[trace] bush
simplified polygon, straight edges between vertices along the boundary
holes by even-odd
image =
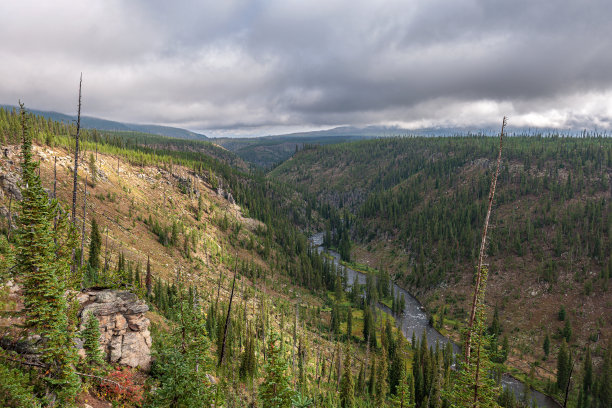
[[[102,381],[99,387],[100,397],[106,400],[135,405],[140,405],[143,401],[144,390],[142,385],[138,384],[135,378],[135,372],[129,369],[120,367],[116,367],[113,371],[106,376],[106,379],[111,381]]]

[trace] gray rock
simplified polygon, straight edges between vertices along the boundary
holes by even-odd
[[[101,303],[110,303],[116,301],[117,297],[117,294],[113,292],[108,290],[103,290],[105,291],[98,292],[96,296],[96,302]]]
[[[103,290],[89,290],[76,297],[83,306],[80,315],[80,330],[84,329],[87,314],[92,313],[98,319],[100,327],[100,340],[101,348],[106,356],[108,361],[146,370],[150,369],[151,357],[150,349],[152,342],[149,330],[150,320],[143,315],[149,309],[145,302],[129,291],[117,291],[105,289]]]
[[[122,357],[122,350],[123,336],[112,336],[109,346],[109,360],[114,363],[118,362]]]
[[[151,361],[150,348],[147,344],[142,334],[137,332],[127,332],[123,337],[123,342],[122,346],[120,364],[122,364],[133,367],[140,367],[145,370],[149,370]]]

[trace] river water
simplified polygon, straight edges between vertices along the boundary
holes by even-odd
[[[408,292],[394,283],[393,286],[393,292],[396,298],[400,295],[404,297],[405,303],[405,307],[401,316],[395,316],[397,326],[400,328],[406,338],[410,341],[414,332],[415,338],[420,338],[424,330],[427,335],[428,345],[434,347],[437,341],[441,347],[450,342],[455,353],[460,353],[460,347],[439,332],[429,324],[429,319],[424,308],[418,300]],[[535,390],[530,390],[529,402],[534,406],[549,408],[558,408],[561,406],[550,397]],[[503,374],[501,381],[503,387],[511,389],[518,399],[523,398],[525,385],[515,378],[507,374]],[[351,286],[356,282],[364,286],[366,282],[366,275],[350,268],[344,267],[346,271],[347,280],[347,286]],[[315,247],[316,246],[319,252],[326,251],[322,246],[324,233],[316,233],[309,239]],[[327,253],[333,258],[335,265],[340,265],[340,255],[334,251],[328,250]],[[385,305],[378,303],[378,308],[388,314],[392,314],[391,310]]]

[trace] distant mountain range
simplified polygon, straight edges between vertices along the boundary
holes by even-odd
[[[120,122],[103,119],[87,116],[81,116],[81,125],[83,128],[113,131],[129,131],[140,132],[170,137],[176,138],[198,140],[208,140],[207,136],[184,129],[180,128],[147,124],[137,124]],[[50,111],[44,111],[32,109],[27,109],[31,113],[62,122],[71,123],[76,121],[76,116]],[[17,107],[8,105],[0,105],[2,107],[6,109],[12,109]]]
[[[449,136],[473,134],[494,135],[498,135],[500,130],[500,126],[476,127],[434,127],[414,129],[407,129],[395,126],[381,126],[373,125],[364,127],[344,126],[318,131],[309,131],[264,137],[268,140],[294,138],[300,139],[305,138],[330,136],[341,137],[372,138],[402,136]],[[509,126],[506,131],[510,134],[515,134],[528,135],[561,133],[567,135],[581,134],[582,130],[576,129],[533,128],[525,127],[515,127]]]

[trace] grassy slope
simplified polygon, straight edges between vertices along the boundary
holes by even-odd
[[[270,273],[270,265],[279,254],[273,249],[271,259],[263,259],[255,249],[246,249],[246,243],[252,239],[261,246],[257,230],[263,226],[259,221],[243,216],[241,208],[218,195],[207,182],[198,178],[196,186],[203,198],[205,211],[200,222],[193,216],[198,200],[181,192],[175,176],[188,176],[188,169],[176,165],[171,173],[155,166],[140,167],[131,165],[121,158],[99,153],[97,163],[101,176],[95,187],[88,185],[86,237],[89,237],[91,217],[96,217],[102,233],[102,257],[104,258],[107,241],[111,268],[115,265],[119,251],[123,253],[127,260],[141,263],[143,269],[150,255],[153,277],[172,282],[179,272],[182,279],[197,286],[205,298],[204,308],[215,299],[219,275],[223,277],[220,295],[221,301],[228,301],[233,273],[233,256],[237,254],[241,261],[252,261],[266,271],[266,278],[253,282],[244,276],[237,282],[235,299],[240,307],[245,307],[251,320],[262,310],[262,293],[266,294],[271,324],[279,331],[282,322],[287,353],[292,346],[293,319],[282,314],[292,316],[295,302],[299,301],[302,307],[300,336],[305,339],[309,361],[307,370],[313,371],[316,358],[332,360],[335,346],[328,338],[330,311],[319,297],[290,283],[286,276]],[[73,158],[65,149],[35,146],[35,154],[40,159],[42,184],[52,192],[54,157],[57,157],[57,197],[67,208],[72,198],[72,172]],[[166,226],[174,220],[183,224],[186,232],[196,231],[197,243],[188,259],[181,252],[182,244],[177,247],[164,247],[143,220],[150,215]],[[19,146],[9,146],[8,159],[0,162],[0,174],[19,172]],[[82,218],[84,177],[92,175],[87,162],[79,165],[78,216],[79,232]],[[361,311],[355,310],[353,334],[356,340],[361,336],[362,320]],[[225,216],[229,219],[229,228],[224,230],[218,226]],[[167,323],[158,315],[151,315],[158,324],[167,327]],[[3,195],[0,204],[8,209],[8,197]],[[0,326],[13,325],[15,321],[0,321]],[[316,308],[321,308],[321,320],[315,314]],[[251,398],[245,388],[244,400]],[[366,355],[363,348],[357,355]],[[87,254],[88,240],[84,247]]]

